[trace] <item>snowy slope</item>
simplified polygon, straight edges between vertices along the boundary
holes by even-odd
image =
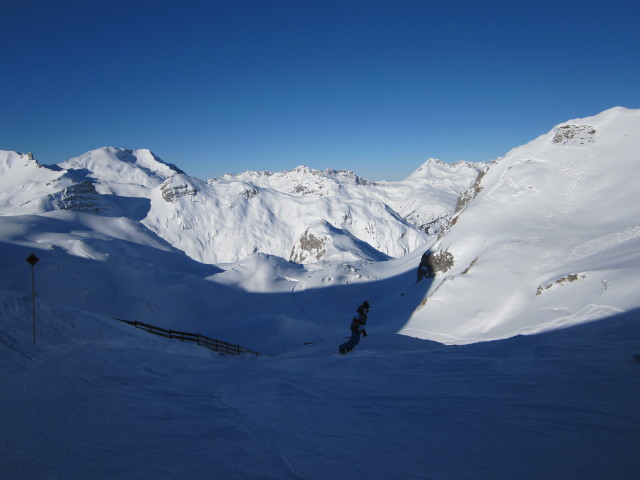
[[[431,249],[437,257],[449,256],[453,263],[449,269],[438,274],[420,308],[402,332],[411,335],[454,343],[460,343],[508,337],[520,333],[534,333],[616,314],[639,306],[637,292],[640,273],[640,196],[635,180],[640,177],[640,111],[615,108],[594,116],[564,123],[526,145],[516,148],[491,166],[467,197],[475,197],[456,215],[455,220]]]
[[[39,301],[39,337],[33,346],[29,329],[30,298],[10,296],[0,290],[0,363],[0,408],[2,412],[0,474],[6,480],[55,478],[140,479],[210,478],[212,472],[222,479],[273,478],[321,479],[474,478],[499,480],[553,478],[566,480],[631,479],[639,472],[640,411],[637,407],[639,365],[626,352],[633,351],[640,333],[638,311],[590,324],[541,335],[455,347],[398,336],[369,336],[352,355],[338,356],[330,346],[319,342],[275,357],[220,358],[195,345],[156,337],[103,317],[56,304]]]
[[[201,333],[266,353],[278,353],[308,342],[326,341],[338,344],[356,305],[368,295],[374,301],[378,319],[371,332],[385,334],[395,333],[406,321],[425,293],[426,283],[415,284],[414,266],[417,261],[416,254],[380,263],[367,260],[341,261],[303,265],[296,264],[275,256],[255,254],[236,262],[214,266],[197,263],[137,222],[126,218],[105,217],[69,211],[55,211],[39,215],[21,215],[0,217],[0,267],[5,274],[0,279],[0,289],[18,296],[29,296],[31,291],[30,267],[24,260],[33,252],[41,259],[36,268],[38,297],[41,301],[61,304],[109,317],[146,322],[162,327]],[[261,331],[261,336],[248,334]]]

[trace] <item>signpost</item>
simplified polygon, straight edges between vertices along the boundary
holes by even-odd
[[[33,319],[32,324],[33,342],[35,345],[36,337],[36,301],[35,278],[35,265],[40,259],[33,253],[25,260],[30,264],[32,268],[32,311],[33,315],[32,316]]]

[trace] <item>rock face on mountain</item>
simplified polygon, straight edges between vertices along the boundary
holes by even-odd
[[[49,206],[52,210],[70,210],[78,212],[95,214],[96,215],[104,214],[109,208],[106,203],[101,202],[100,197],[91,181],[85,180],[80,182],[72,184],[53,194],[48,195],[47,199]]]
[[[596,129],[590,125],[563,125],[555,128],[554,131],[554,135],[551,142],[555,144],[566,145],[583,145],[592,143],[595,141]]]
[[[162,183],[160,187],[163,199],[168,203],[173,203],[178,198],[188,196],[194,196],[198,193],[198,189],[186,178],[186,175],[177,175],[169,178]]]
[[[289,260],[296,263],[310,263],[307,261],[320,261],[327,251],[327,245],[331,239],[327,236],[317,236],[310,232],[310,229],[307,229],[300,238],[292,250]]]

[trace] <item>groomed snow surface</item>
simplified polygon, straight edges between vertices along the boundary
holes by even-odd
[[[337,355],[335,342],[320,342],[270,357],[218,357],[201,347],[153,336],[112,320],[57,305],[39,304],[38,343],[31,345],[30,298],[1,297],[4,327],[0,333],[2,357],[0,403],[3,412],[1,470],[3,479],[93,478],[169,479],[182,478],[271,479],[292,478],[517,479],[633,479],[640,471],[640,410],[637,405],[640,364],[630,357],[640,339],[640,312],[636,311],[550,333],[454,347],[397,335],[369,335],[350,355]]]

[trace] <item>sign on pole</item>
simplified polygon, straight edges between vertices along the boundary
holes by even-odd
[[[32,324],[33,344],[36,340],[36,301],[35,278],[35,265],[40,259],[33,253],[25,260],[30,264],[32,268]]]

